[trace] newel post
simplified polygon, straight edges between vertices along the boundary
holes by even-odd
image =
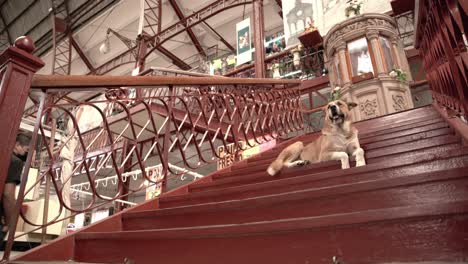
[[[30,37],[18,37],[13,46],[5,50],[0,56],[0,150],[0,198],[3,194],[3,190],[11,157],[22,116],[34,73],[44,66],[44,62],[32,54],[35,48],[34,42]]]

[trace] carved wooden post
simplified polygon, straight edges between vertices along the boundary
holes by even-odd
[[[376,67],[375,67],[377,72],[374,74],[377,76],[384,75],[386,74],[384,66],[384,61],[381,54],[378,41],[379,36],[379,32],[375,30],[369,30],[366,34],[366,36],[369,40],[373,51]]]
[[[340,64],[339,65],[340,68],[336,70],[339,70],[341,74],[342,82],[343,85],[349,85],[351,80],[350,81],[347,65],[346,54],[345,52],[346,48],[346,44],[344,41],[340,41],[336,48],[338,53],[339,59]]]
[[[16,138],[27,98],[30,88],[33,75],[37,71],[44,66],[44,62],[30,53],[34,52],[35,46],[32,39],[28,37],[20,37],[15,42],[14,46],[10,47],[0,55],[0,124],[2,124],[0,131],[0,165],[0,198],[3,194],[3,190]]]

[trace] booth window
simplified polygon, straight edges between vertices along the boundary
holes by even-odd
[[[380,37],[380,43],[382,48],[383,56],[385,60],[385,63],[387,71],[388,72],[392,71],[392,68],[393,70],[395,64],[394,63],[391,46],[391,42],[386,38],[382,37]]]
[[[371,56],[366,38],[361,38],[356,40],[352,41],[347,44],[348,52],[351,65],[352,77],[362,75],[368,73],[374,73],[372,61]]]

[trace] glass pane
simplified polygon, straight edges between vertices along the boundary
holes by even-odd
[[[363,38],[350,42],[347,45],[349,54],[351,62],[353,76],[356,76],[371,72],[373,73],[373,68],[372,63],[366,38]]]
[[[387,71],[390,72],[395,66],[392,55],[391,47],[391,43],[390,42],[387,38],[381,37],[380,36],[380,41],[384,55],[385,61],[387,67]]]

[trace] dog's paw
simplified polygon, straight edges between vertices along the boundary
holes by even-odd
[[[343,169],[349,169],[350,167],[350,166],[349,162],[342,162],[341,167]]]
[[[356,163],[356,167],[365,166],[366,164],[365,160],[358,160]]]
[[[303,166],[309,164],[309,161],[307,160],[298,160],[297,162],[296,160],[296,165],[299,166]]]

